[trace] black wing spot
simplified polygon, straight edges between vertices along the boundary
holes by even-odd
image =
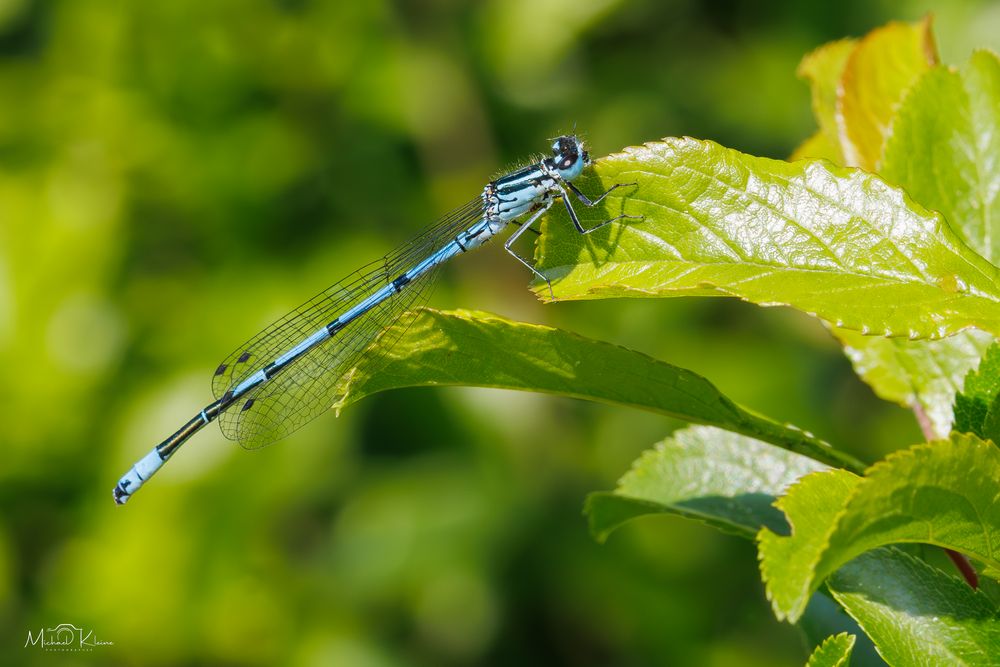
[[[243,404],[241,411],[245,411],[251,408],[255,401],[256,400],[252,398],[248,400]]]
[[[241,354],[242,355],[238,358],[237,363],[243,363],[247,361],[251,356],[250,351],[246,351]]]
[[[215,375],[218,376],[224,374],[227,368],[227,365],[223,363],[219,366],[215,372]]]

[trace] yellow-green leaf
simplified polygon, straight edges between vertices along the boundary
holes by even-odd
[[[749,156],[713,143],[687,139],[665,139],[604,158],[596,166],[596,175],[580,180],[583,191],[593,192],[617,183],[636,182],[636,187],[619,189],[599,208],[581,213],[587,226],[623,211],[644,218],[608,226],[588,235],[579,235],[561,213],[550,217],[541,238],[539,268],[551,279],[556,299],[581,299],[632,296],[735,296],[763,305],[788,305],[857,332],[936,339],[974,326],[994,332],[1000,331],[1000,271],[964,244],[939,215],[926,210],[872,174],[807,159],[792,163]],[[549,295],[545,283],[533,286],[543,299]]]
[[[995,263],[1000,257],[1000,62],[994,53],[979,51],[959,70],[939,66],[923,75],[905,98],[895,118],[880,169],[881,176],[903,187],[917,202],[942,213],[954,229],[974,250]],[[860,336],[852,332],[836,332],[858,372],[882,398],[920,409],[927,417],[927,427],[938,437],[946,436],[952,423],[951,405],[965,375],[977,366],[981,355],[994,339],[988,334],[971,330],[939,342],[913,342]]]
[[[838,92],[836,116],[841,145],[847,165],[874,170],[882,153],[883,142],[888,135],[896,108],[911,85],[928,69],[937,63],[936,48],[931,29],[931,20],[929,16],[922,21],[912,24],[894,22],[873,31],[864,37],[851,52],[844,67]]]

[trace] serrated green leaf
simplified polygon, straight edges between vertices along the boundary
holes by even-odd
[[[751,537],[764,525],[785,533],[789,529],[781,514],[771,504],[780,493],[802,476],[824,468],[817,462],[753,439],[700,425],[678,431],[637,460],[612,493],[597,493],[589,495],[586,509],[592,533],[602,541],[614,530],[630,519],[652,513],[671,513],[695,519],[737,535]],[[845,631],[860,632],[853,620],[837,609],[835,603],[821,592],[815,592],[803,618],[800,628],[815,645],[830,634]],[[855,661],[860,665],[881,665],[868,638],[861,637]]]
[[[773,505],[775,497],[802,475],[826,468],[815,460],[778,448],[755,439],[709,427],[697,426],[678,431],[641,456],[612,493],[593,493],[587,499],[586,510],[592,534],[601,541],[627,520],[644,514],[668,512],[697,519],[727,531],[752,536],[764,525],[781,532],[788,531],[784,518]]]
[[[825,161],[784,162],[749,156],[711,143],[687,139],[666,139],[602,159],[595,168],[603,186],[634,181],[638,185],[608,197],[606,206],[587,213],[587,225],[622,211],[645,219],[606,227],[586,236],[576,233],[565,219],[548,220],[541,241],[539,267],[551,280],[558,299],[605,298],[627,296],[735,296],[763,305],[789,305],[851,330],[897,336],[941,338],[972,326],[1000,332],[1000,271],[965,245],[938,215],[925,210],[875,176],[864,172],[838,168]],[[591,178],[581,186],[586,191],[598,191],[602,187]],[[547,286],[535,284],[539,296],[548,297]]]
[[[868,470],[863,479],[842,471],[814,473],[804,477],[778,502],[792,527],[792,534],[785,538],[764,527],[758,537],[762,572],[776,616],[793,620],[798,618],[811,594],[829,574],[865,551],[888,544],[914,542],[937,545],[967,554],[994,568],[1000,563],[1000,449],[971,435],[953,434],[951,439],[918,446],[894,454]]]
[[[854,39],[844,39],[823,45],[805,56],[800,63],[797,72],[799,76],[807,81],[810,86],[813,112],[819,126],[819,131],[811,152],[800,155],[798,159],[802,157],[823,157],[842,165],[845,161],[840,146],[839,131],[836,118],[838,93],[842,73],[849,57],[858,44]],[[822,146],[823,153],[818,150]]]
[[[943,667],[996,666],[1000,650],[1000,618],[993,603],[983,594],[970,588],[966,583],[896,549],[880,548],[863,554],[842,567],[828,579],[828,589],[834,597],[868,634],[885,660],[892,665],[939,665]]]
[[[893,22],[874,30],[864,37],[850,53],[845,62],[838,89],[836,115],[841,147],[847,165],[874,171],[882,152],[883,143],[890,132],[891,122],[899,103],[913,83],[926,71],[937,63],[936,47],[931,29],[931,19],[928,17],[918,23],[910,24]]]
[[[985,353],[978,370],[971,372],[965,377],[963,390],[956,395],[954,409],[955,431],[975,433],[982,438],[1000,442],[1000,406],[997,401],[1000,397],[1000,345],[994,343]]]
[[[941,213],[972,248],[993,262],[1000,256],[1000,62],[994,54],[980,50],[958,71],[940,66],[927,72],[912,88],[895,115],[879,174],[904,188],[918,202]],[[851,332],[836,331],[857,372],[883,398],[912,407],[920,406],[936,436],[945,437],[952,426],[951,405],[966,373],[975,368],[993,336],[971,330],[940,342],[931,343],[863,337]]]
[[[846,633],[842,633],[826,639],[812,654],[805,667],[845,667],[850,664],[850,658],[855,641],[855,636]]]
[[[761,439],[833,465],[861,469],[858,462],[804,431],[768,420],[732,402],[706,379],[690,371],[655,360],[649,356],[619,346],[593,340],[554,328],[510,321],[488,313],[468,311],[445,312],[427,309],[404,315],[347,378],[334,408],[338,410],[370,394],[400,387],[454,385],[489,387],[541,392],[644,409],[691,422],[712,425]],[[386,349],[382,347],[382,340],[394,340],[399,334],[400,340]]]

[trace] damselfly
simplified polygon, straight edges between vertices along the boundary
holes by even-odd
[[[330,408],[344,375],[357,365],[377,337],[382,350],[390,343],[384,336],[404,312],[420,304],[428,292],[437,268],[449,259],[480,246],[513,222],[518,228],[505,243],[506,250],[552,288],[547,278],[515,251],[512,244],[561,198],[578,233],[587,234],[616,220],[641,217],[622,214],[585,229],[573,209],[569,192],[586,206],[595,206],[616,188],[635,184],[617,184],[592,200],[571,183],[591,162],[580,140],[574,136],[561,136],[552,143],[553,155],[487,183],[479,197],[457,209],[384,258],[359,269],[264,329],[227,357],[216,369],[212,384],[216,399],[140,460],[120,480],[114,490],[115,501],[123,505],[185,441],[210,422],[218,420],[225,436],[253,449],[282,438]]]

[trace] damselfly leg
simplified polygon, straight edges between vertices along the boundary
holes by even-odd
[[[554,186],[563,202],[574,226],[580,234],[587,235],[609,224],[623,219],[638,220],[643,220],[644,216],[621,214],[601,222],[591,228],[585,228],[580,221],[570,200],[566,187],[570,190],[582,204],[588,207],[594,207],[600,204],[610,193],[619,188],[638,185],[635,183],[616,184],[594,199],[588,197],[570,182],[560,178]],[[529,269],[532,273],[546,283],[552,300],[555,298],[550,279],[543,274],[530,262],[517,253],[511,246],[552,206],[554,199],[550,199],[542,206],[509,237],[504,246],[508,253]],[[532,229],[537,235],[540,231]]]
[[[570,201],[565,189],[562,189],[562,198],[572,222],[580,234],[589,234],[611,223],[624,219],[643,220],[644,216],[621,214],[601,222],[590,228],[583,227]],[[561,183],[571,190],[580,202],[587,207],[594,207],[601,203],[607,195],[619,188],[624,187],[636,186],[638,183],[615,184],[597,198],[592,200],[570,182],[564,181]]]

